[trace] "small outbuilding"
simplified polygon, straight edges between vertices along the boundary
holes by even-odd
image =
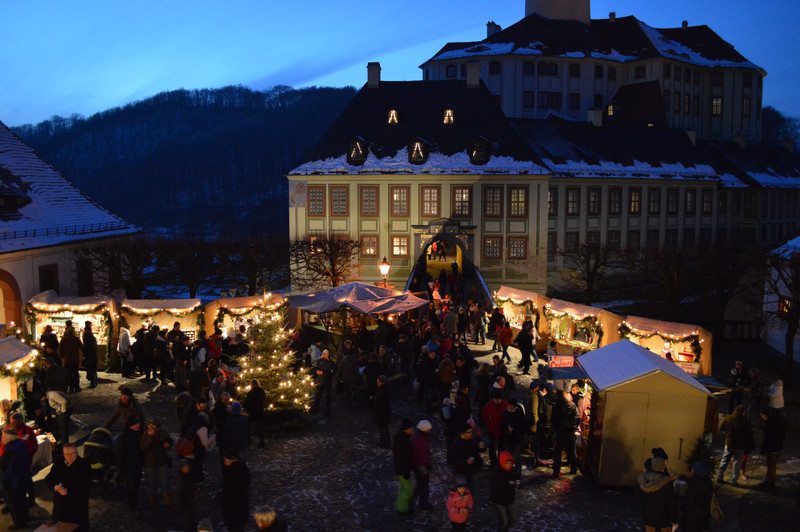
[[[707,407],[711,393],[705,387],[675,364],[628,340],[621,340],[605,347],[583,354],[577,360],[595,388],[591,414],[589,446],[586,457],[587,465],[599,484],[609,486],[632,486],[646,459],[651,457],[651,448],[662,447],[669,456],[669,468],[680,473],[687,472],[686,459],[703,433]]]

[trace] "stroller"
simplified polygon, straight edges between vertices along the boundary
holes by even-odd
[[[101,484],[104,492],[106,492],[109,484],[116,474],[116,467],[112,444],[113,439],[110,431],[104,428],[95,428],[84,444],[84,457],[90,465],[92,472],[92,482]]]

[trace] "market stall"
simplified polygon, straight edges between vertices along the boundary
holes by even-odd
[[[622,321],[622,317],[605,310],[557,299],[553,299],[543,305],[543,314],[546,320],[546,330],[543,325],[539,330],[545,330],[549,333],[549,337],[557,342],[559,354],[571,353],[577,350],[582,352],[589,351],[614,342],[619,339],[618,326]]]
[[[650,457],[652,448],[662,447],[669,456],[669,468],[679,473],[686,473],[686,458],[693,450],[698,439],[703,435],[708,401],[711,393],[693,377],[674,364],[664,359],[647,349],[628,340],[621,340],[605,347],[584,354],[576,360],[586,373],[595,391],[591,409],[588,451],[585,463],[600,484],[608,486],[633,486],[645,460]]]
[[[238,332],[242,324],[247,330],[251,323],[258,323],[261,314],[268,310],[274,310],[286,301],[281,294],[266,293],[262,295],[231,298],[224,298],[212,301],[205,306],[204,315],[204,325],[207,335],[213,333],[215,324],[222,330],[223,336],[231,332]]]
[[[519,330],[524,322],[531,319],[538,330],[539,319],[538,306],[539,295],[532,292],[521,290],[506,286],[501,286],[494,296],[495,303],[502,308],[506,321],[508,321],[513,329]]]
[[[36,349],[13,336],[9,336],[0,340],[0,399],[9,399],[13,401],[18,399],[17,389],[20,383],[32,372],[33,362],[38,353]]]
[[[182,331],[193,340],[197,337],[197,331],[205,326],[202,302],[198,299],[143,300],[123,299],[121,306],[121,315],[127,322],[132,335],[139,329],[142,323],[147,323],[171,330],[175,322],[179,322]]]
[[[92,331],[97,340],[98,348],[98,369],[104,369],[108,363],[109,345],[112,339],[116,303],[112,300],[99,297],[62,297],[57,295],[55,291],[49,290],[32,297],[25,307],[25,315],[27,320],[32,341],[38,341],[47,326],[50,325],[59,339],[63,336],[67,321],[71,321],[77,334],[81,334],[87,321],[92,323]]]
[[[619,331],[622,338],[626,338],[667,359],[671,359],[686,372],[695,375],[711,375],[711,356],[712,338],[710,333],[701,327],[694,325],[662,321],[632,316],[628,316],[619,327]]]

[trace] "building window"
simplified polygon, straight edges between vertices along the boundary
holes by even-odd
[[[696,242],[695,241],[695,228],[685,228],[683,236],[683,248],[691,248],[695,247]]]
[[[503,218],[503,186],[484,186],[483,189],[483,213],[484,217],[493,218]]]
[[[444,113],[443,122],[445,124],[453,124],[454,122],[454,113],[453,109],[445,109]]]
[[[307,210],[308,216],[325,216],[325,186],[308,186],[308,206]]]
[[[658,215],[660,212],[660,201],[661,203],[660,194],[661,190],[656,188],[652,188],[648,190],[648,214],[653,215]]]
[[[726,215],[728,210],[727,207],[727,203],[728,195],[726,190],[720,190],[718,194],[718,212],[722,215]]]
[[[428,147],[426,143],[420,140],[417,140],[413,142],[409,148],[409,162],[413,164],[423,164],[427,160],[428,154]]]
[[[711,245],[712,235],[712,231],[710,227],[704,227],[700,229],[699,240],[699,244],[704,247],[707,247]]]
[[[580,93],[568,93],[568,110],[580,110]]]
[[[622,200],[622,189],[617,187],[609,188],[608,204],[608,208],[609,214],[613,215],[617,215],[621,214]]]
[[[530,62],[525,62],[523,65],[523,74],[526,75],[534,75],[534,63]]]
[[[509,186],[509,217],[527,217],[528,213],[528,187],[522,186]]]
[[[680,113],[681,109],[681,95],[679,92],[675,91],[673,94],[673,112],[676,113]]]
[[[751,99],[748,97],[744,97],[742,101],[742,116],[745,117],[749,117],[751,114]]]
[[[712,87],[722,87],[724,79],[723,74],[722,72],[713,72],[712,75],[711,79],[712,83]]]
[[[449,79],[455,79],[457,76],[457,66],[453,64],[446,66],[446,78]]]
[[[674,80],[678,82],[680,82],[682,78],[682,69],[680,66],[676,66],[674,70]]]
[[[547,258],[548,262],[554,262],[557,250],[557,233],[553,232],[549,232],[547,236]]]
[[[42,292],[49,290],[54,290],[57,294],[59,291],[59,279],[58,264],[39,265],[39,291]]]
[[[400,258],[409,256],[409,236],[405,235],[392,235],[392,244],[391,253],[392,257],[400,257]]]
[[[567,188],[567,192],[566,215],[580,215],[580,188],[574,187]]]
[[[349,205],[349,186],[331,186],[331,216],[349,216],[349,211],[348,207]]]
[[[696,190],[685,190],[685,214],[689,215],[690,214],[695,214],[696,206]]]
[[[607,116],[612,117],[613,117],[614,113],[614,106],[615,105],[611,104],[607,107]]]
[[[489,144],[487,140],[483,138],[480,138],[473,142],[470,151],[470,161],[472,164],[481,165],[487,163],[489,159]]]
[[[396,217],[409,217],[409,205],[410,187],[406,186],[390,186],[391,210],[391,216]]]
[[[581,72],[581,68],[579,64],[570,64],[569,67],[569,77],[574,78],[580,78]]]
[[[526,109],[533,109],[535,105],[534,91],[523,91],[523,101],[522,106]]]
[[[751,87],[752,85],[752,74],[750,73],[747,72],[743,73],[742,83],[743,87]]]
[[[81,259],[76,261],[76,275],[78,296],[83,297],[93,296],[95,294],[93,281],[94,277],[93,261],[90,259]]]
[[[500,75],[501,73],[501,63],[497,61],[493,61],[489,63],[489,74],[492,75]]]
[[[548,109],[561,110],[562,106],[562,94],[559,92],[554,92],[540,91],[538,94],[538,107],[541,109]]]
[[[548,190],[548,216],[558,216],[558,189],[555,187],[550,187]]]
[[[361,235],[361,257],[377,257],[379,252],[378,241],[378,235]]]
[[[712,97],[712,116],[721,116],[722,114],[723,101],[722,97]]]
[[[378,204],[378,200],[379,188],[376,186],[360,186],[360,215],[363,217],[375,217],[379,215]]]
[[[460,74],[461,78],[466,78],[466,74],[467,68],[466,63],[462,63],[460,66]]]
[[[472,188],[469,186],[454,186],[452,194],[453,210],[452,217],[469,218],[472,214],[472,194],[471,196]]]
[[[612,230],[607,232],[607,248],[614,250],[619,250],[621,245],[620,236],[620,231],[616,230]]]
[[[610,81],[615,81],[617,76],[617,71],[616,67],[608,67],[607,72],[607,79]]]
[[[363,164],[367,157],[368,150],[366,142],[361,139],[356,139],[350,142],[347,160],[349,164],[358,165]]]
[[[603,79],[604,71],[603,66],[599,65],[596,65],[594,69],[594,75],[596,79]]]
[[[420,186],[421,198],[421,213],[422,217],[440,217],[440,199],[441,195],[439,186]]]
[[[640,239],[640,230],[629,230],[627,234],[627,248],[631,250],[636,250],[640,249],[641,244]]]
[[[527,257],[527,237],[508,237],[508,258],[511,260],[525,260]]]
[[[637,215],[641,214],[641,189],[636,188],[632,188],[629,192],[629,214],[633,215]]]
[[[490,236],[488,237],[484,237],[483,242],[483,258],[491,260],[498,260],[502,258],[502,237],[498,236]]]
[[[666,89],[663,93],[663,98],[665,110],[666,112],[670,112],[671,106],[671,92],[667,90]]]
[[[673,215],[678,214],[679,208],[679,189],[667,189],[667,214]]]
[[[691,111],[691,95],[687,93],[686,92],[683,96],[683,113],[688,115]]]
[[[589,188],[587,192],[588,200],[588,215],[599,215],[601,212],[601,188]]]
[[[543,63],[538,63],[538,74],[541,76],[558,76],[558,63]]]
[[[566,232],[565,235],[565,251],[570,253],[574,253],[578,250],[579,242],[579,232]]]
[[[713,191],[709,189],[703,189],[701,193],[701,212],[704,214],[712,214],[713,198]]]
[[[396,109],[390,109],[388,113],[388,124],[398,124],[398,110]]]
[[[678,229],[674,228],[667,228],[665,236],[665,247],[670,249],[674,249],[677,247],[678,239]]]
[[[659,246],[660,232],[658,229],[651,229],[647,230],[646,237],[646,245],[647,249],[658,249]]]
[[[693,96],[693,114],[698,117],[700,110],[700,100],[699,96]]]
[[[645,66],[641,65],[635,68],[634,75],[635,79],[644,79],[646,75],[646,70]]]
[[[603,95],[601,94],[594,94],[594,107],[597,108],[602,108],[603,106]]]
[[[600,246],[600,232],[596,231],[590,231],[586,233],[586,244],[591,247],[596,248]]]
[[[671,65],[669,64],[664,64],[663,67],[663,78],[668,79],[672,78],[671,77]]]
[[[694,70],[692,76],[694,85],[699,87],[702,83],[701,72],[700,70]]]

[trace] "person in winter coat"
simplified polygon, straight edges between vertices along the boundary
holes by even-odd
[[[2,487],[7,507],[10,511],[14,524],[7,529],[11,530],[25,528],[28,517],[28,503],[26,496],[33,486],[31,474],[27,447],[24,441],[18,438],[17,430],[9,426],[2,431],[3,454],[0,458],[0,478],[2,478]]]
[[[130,388],[124,387],[121,391],[119,400],[114,411],[103,427],[109,429],[114,424],[117,419],[121,417],[125,426],[129,426],[127,422],[128,418],[135,418],[141,421],[144,419],[142,409]]]
[[[732,486],[737,486],[741,471],[743,457],[755,448],[755,444],[751,425],[745,414],[745,407],[740,404],[734,408],[733,413],[725,417],[720,427],[720,431],[726,431],[726,437],[723,455],[717,474],[717,482],[722,484],[724,473],[732,459],[733,461],[733,469],[730,481]]]
[[[526,321],[514,341],[521,354],[521,359],[518,367],[522,369],[522,373],[528,375],[532,362],[531,356],[535,356],[534,347],[533,325],[531,321]]]
[[[425,411],[429,413],[433,411],[433,406],[436,401],[437,396],[436,385],[436,372],[438,363],[435,351],[431,351],[429,347],[423,346],[416,368],[416,376],[418,383],[418,400],[423,406]]]
[[[152,380],[156,380],[156,360],[155,356],[156,340],[160,329],[158,325],[153,325],[144,335],[142,339],[141,357],[142,371],[145,375],[145,380],[150,381],[152,372]]]
[[[648,531],[665,532],[671,532],[673,525],[678,524],[678,513],[675,493],[670,477],[667,473],[664,460],[660,457],[654,457],[651,462],[652,471],[642,471],[637,477],[637,482],[641,495],[643,508],[642,521]]]
[[[449,394],[450,388],[455,377],[455,365],[448,354],[444,354],[441,359],[441,362],[436,370],[436,374],[439,386],[439,395],[440,399],[448,396]]]
[[[503,414],[502,425],[503,441],[504,449],[510,452],[514,459],[517,475],[521,475],[521,456],[522,448],[528,427],[525,417],[525,411],[521,404],[516,401],[512,401],[507,404],[507,411]]]
[[[310,410],[311,414],[316,414],[319,410],[321,400],[324,396],[326,404],[325,411],[326,416],[330,416],[331,406],[331,393],[333,381],[337,370],[335,363],[330,360],[330,353],[328,349],[324,349],[319,360],[317,361],[314,372],[316,379],[316,387],[313,404]]]
[[[681,530],[687,532],[701,532],[707,530],[709,526],[711,501],[713,490],[710,474],[710,462],[694,462],[687,482],[688,486],[681,521]]]
[[[130,509],[136,516],[139,512],[138,496],[140,488],[143,469],[143,454],[140,447],[140,443],[144,432],[144,419],[136,417],[130,417],[125,420],[123,431],[117,438],[114,444],[114,454],[120,473],[120,478],[124,480],[127,500]]]
[[[119,338],[117,348],[122,364],[122,376],[125,378],[132,378],[135,374],[135,370],[134,355],[132,349],[132,344],[129,330],[126,326],[120,325],[119,334]]]
[[[783,383],[777,373],[773,373],[770,384],[767,388],[766,393],[769,400],[769,405],[773,412],[781,412],[784,407]]]
[[[251,384],[250,391],[248,392],[244,402],[244,408],[248,415],[248,432],[250,436],[254,431],[258,436],[260,449],[264,449],[265,434],[263,422],[263,417],[264,407],[266,403],[266,393],[261,386],[257,379],[252,379]]]
[[[502,350],[502,354],[500,358],[500,362],[507,360],[510,364],[511,358],[508,352],[508,347],[512,344],[513,332],[510,327],[510,323],[506,321],[503,326],[498,332],[498,338],[497,340],[500,345]]]
[[[80,524],[76,532],[89,532],[89,495],[92,479],[91,467],[86,460],[79,456],[77,448],[73,442],[64,445],[62,451],[63,457],[55,457],[49,474],[44,478],[47,485],[54,490],[52,518],[57,521]]]
[[[400,429],[395,436],[392,447],[395,472],[398,477],[399,487],[395,507],[397,512],[401,514],[406,515],[410,513],[410,503],[414,494],[414,489],[411,474],[414,467],[414,463],[413,450],[411,440],[411,435],[414,429],[413,422],[407,418],[403,418],[400,425]]]
[[[418,497],[418,501],[419,507],[423,510],[430,510],[432,507],[429,501],[429,491],[430,476],[432,465],[429,436],[432,426],[430,421],[424,419],[419,421],[416,427],[416,431],[411,438],[411,446],[412,446],[414,473],[416,484],[414,491],[414,497]]]
[[[508,451],[502,451],[498,459],[498,463],[492,468],[490,480],[490,495],[489,499],[494,506],[498,517],[498,532],[506,532],[510,524],[513,520],[513,507],[515,500],[516,490],[520,485],[520,480],[515,470],[513,456]]]
[[[761,412],[761,417],[764,422],[763,431],[763,439],[761,449],[761,453],[766,457],[767,463],[767,473],[765,479],[761,484],[764,488],[771,489],[775,488],[777,462],[786,434],[786,424],[784,419],[779,412],[773,412],[770,408],[764,407]]]
[[[473,507],[474,501],[471,493],[464,478],[460,476],[456,478],[455,485],[451,490],[447,499],[446,504],[449,519],[451,523],[451,530],[456,531],[466,531],[466,522]]]
[[[377,379],[377,388],[373,402],[373,423],[377,424],[379,435],[379,441],[376,446],[383,448],[389,448],[390,443],[389,424],[391,421],[391,402],[387,382],[388,378],[384,375],[380,375]]]
[[[344,390],[344,395],[343,399],[346,406],[353,407],[357,406],[358,402],[358,386],[360,379],[358,371],[356,355],[352,349],[348,349],[344,351],[339,364],[336,376],[336,381],[342,385]]]
[[[82,348],[81,340],[77,336],[75,330],[72,326],[71,321],[67,321],[64,335],[59,345],[58,354],[63,358],[64,366],[67,370],[69,374],[69,378],[68,393],[73,393],[81,391],[79,383],[80,379],[78,371],[80,363]]]
[[[86,371],[86,377],[89,382],[89,388],[95,388],[97,385],[97,378],[98,358],[97,341],[91,330],[92,322],[86,321],[82,337],[83,349],[83,364]]]
[[[504,442],[503,425],[503,419],[508,407],[508,402],[502,398],[502,391],[494,389],[492,400],[486,404],[482,411],[481,415],[487,429],[489,440],[489,456],[491,465],[495,465],[497,461],[497,453],[503,449]]]
[[[216,498],[221,507],[224,521],[229,532],[242,532],[250,517],[249,493],[250,477],[250,471],[246,464],[236,456],[228,454],[222,459],[222,489],[216,494]]]
[[[288,526],[285,520],[277,515],[275,510],[271,507],[267,505],[263,505],[255,510],[253,517],[259,531],[263,531],[268,530],[272,532],[285,532],[288,530]]]
[[[144,472],[148,487],[150,504],[153,510],[157,510],[159,498],[159,487],[167,508],[172,508],[172,498],[167,477],[168,452],[173,445],[173,440],[169,433],[162,429],[159,421],[151,417],[147,422],[146,429],[141,438],[139,446],[143,456]]]
[[[155,339],[154,358],[160,366],[160,379],[162,384],[166,385],[169,380],[174,380],[173,369],[174,358],[169,346],[166,329],[161,329]]]
[[[561,461],[561,455],[562,451],[566,451],[568,464],[570,465],[570,474],[577,474],[576,443],[576,436],[575,432],[580,422],[580,419],[577,408],[567,397],[567,392],[561,390],[556,397],[556,403],[553,409],[552,422],[556,439],[553,462],[553,470],[552,477],[556,478],[560,475]]]
[[[222,441],[225,442],[221,452],[229,456],[237,456],[239,460],[245,461],[245,452],[249,442],[248,433],[248,420],[246,416],[242,415],[242,407],[239,402],[233,401],[229,408],[229,414],[224,422],[223,435]]]
[[[474,427],[469,423],[460,429],[459,437],[452,441],[447,451],[447,462],[452,468],[455,474],[463,476],[467,482],[471,492],[474,493],[476,476],[483,463],[483,460],[480,454],[485,447],[479,440],[474,438]]]

